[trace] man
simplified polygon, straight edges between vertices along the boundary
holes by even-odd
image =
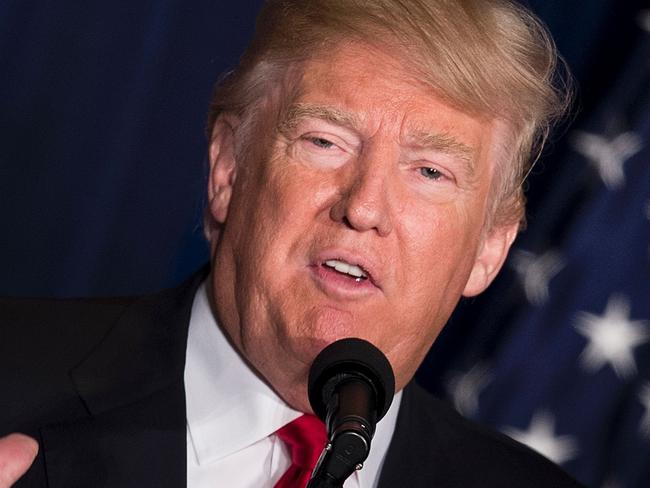
[[[41,451],[22,482],[27,486],[185,486],[275,486],[291,463],[289,452],[274,432],[310,410],[305,380],[315,355],[332,341],[350,336],[369,340],[386,354],[395,372],[398,393],[386,418],[379,424],[370,459],[344,486],[578,486],[555,467],[512,441],[466,422],[408,383],[461,296],[474,296],[486,288],[500,269],[523,218],[522,182],[552,119],[564,109],[565,95],[554,86],[555,53],[543,29],[524,11],[504,1],[271,0],[259,16],[256,34],[239,67],[218,86],[209,115],[210,171],[206,220],[212,263],[209,276],[155,296],[116,300],[3,302],[9,332],[5,355],[33,334],[39,361],[12,357],[10,365],[26,383],[16,384],[1,433],[20,430],[37,438]],[[28,464],[32,446],[23,444],[22,456],[22,464]],[[13,447],[30,441],[16,437],[3,441]]]

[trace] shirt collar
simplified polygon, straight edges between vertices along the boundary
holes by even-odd
[[[185,376],[187,423],[192,446],[199,464],[212,462],[234,453],[267,437],[281,427],[303,414],[286,405],[274,391],[254,374],[230,344],[214,318],[207,296],[207,289],[204,282],[197,292],[193,305],[189,327]]]

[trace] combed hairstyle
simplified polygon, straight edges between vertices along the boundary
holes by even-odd
[[[523,183],[537,158],[553,124],[566,112],[571,99],[570,78],[545,27],[530,12],[509,0],[267,0],[258,17],[254,37],[236,69],[226,75],[216,86],[208,117],[208,137],[220,114],[228,112],[240,117],[243,136],[238,139],[245,141],[274,89],[282,85],[289,71],[299,69],[304,62],[327,53],[344,42],[362,42],[378,48],[397,49],[403,59],[408,59],[414,74],[450,104],[470,114],[504,121],[511,130],[499,153],[505,155],[497,163],[498,173],[492,188],[490,209],[488,213],[489,225],[525,224]]]

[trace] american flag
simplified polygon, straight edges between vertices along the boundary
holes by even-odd
[[[650,487],[650,10],[641,10],[629,28],[638,30],[638,40],[619,75],[593,110],[583,114],[564,136],[564,150],[557,150],[544,160],[531,185],[536,185],[537,198],[526,231],[516,242],[501,277],[483,297],[462,304],[419,374],[421,381],[453,402],[464,415],[500,430],[547,456],[589,487],[616,488]]]

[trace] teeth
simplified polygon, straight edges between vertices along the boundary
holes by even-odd
[[[347,274],[354,277],[358,279],[367,278],[366,273],[358,266],[347,263],[342,261],[336,260],[327,260],[324,264],[329,267],[333,268],[337,271],[341,273]]]

